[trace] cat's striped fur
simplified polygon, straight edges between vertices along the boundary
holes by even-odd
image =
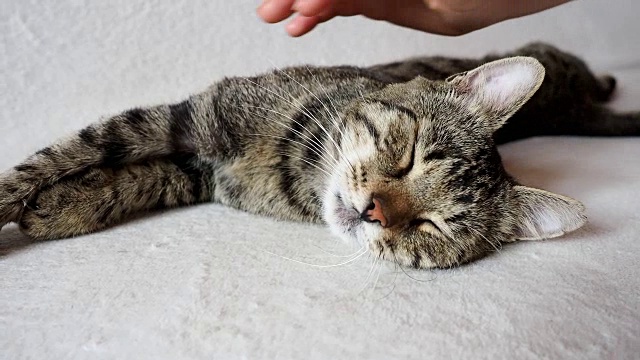
[[[367,68],[345,67],[296,67],[248,78],[227,78],[181,103],[128,111],[91,126],[65,140],[41,150],[0,177],[0,225],[16,221],[24,233],[36,239],[55,239],[89,233],[120,222],[134,212],[213,201],[260,214],[301,221],[326,222],[340,235],[368,247],[380,257],[418,268],[452,266],[480,257],[503,242],[557,236],[584,224],[582,206],[575,200],[518,185],[503,169],[495,144],[535,135],[640,135],[640,117],[636,114],[613,114],[599,104],[609,99],[615,84],[611,77],[594,77],[581,60],[545,44],[532,44],[504,57],[525,56],[536,58],[546,68],[546,79],[536,93],[545,72],[537,61],[520,57],[471,70],[501,57],[491,56],[481,59],[422,58]],[[501,83],[500,77],[512,71],[520,84]]]

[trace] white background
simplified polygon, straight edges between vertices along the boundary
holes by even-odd
[[[2,229],[0,240],[0,358],[176,359],[245,358],[558,358],[569,359],[632,358],[640,352],[639,255],[640,139],[544,138],[510,144],[501,149],[507,168],[525,183],[576,197],[587,205],[590,222],[585,228],[558,240],[506,246],[499,254],[463,268],[448,271],[410,272],[412,279],[392,266],[381,268],[365,256],[347,266],[320,268],[299,264],[284,257],[325,265],[346,261],[324,251],[349,254],[353,249],[336,241],[323,226],[276,222],[211,204],[145,217],[99,234],[61,241],[31,244],[12,227]],[[538,15],[504,23],[460,38],[433,36],[364,19],[337,19],[300,39],[287,38],[282,27],[261,23],[253,13],[258,1],[168,0],[55,1],[1,0],[0,5],[0,169],[7,169],[43,146],[104,116],[136,106],[179,100],[225,76],[255,74],[273,67],[296,64],[370,64],[417,55],[448,55],[471,56],[517,47],[534,40],[545,40],[582,56],[598,71],[615,73],[621,85],[615,106],[621,109],[640,109],[640,26],[637,21],[640,3],[634,0],[580,0]]]

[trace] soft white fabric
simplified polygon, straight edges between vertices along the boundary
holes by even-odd
[[[342,358],[633,359],[640,353],[640,271],[637,264],[640,253],[640,139],[538,138],[501,147],[507,168],[526,184],[572,196],[586,203],[590,222],[582,229],[554,241],[516,243],[473,265],[447,271],[403,272],[391,266],[379,268],[367,254],[344,266],[312,267],[286,258],[322,265],[346,263],[350,258],[328,254],[350,255],[354,249],[339,242],[322,226],[274,221],[211,204],[150,215],[97,234],[68,240],[31,244],[12,226],[0,231],[0,359],[137,359]],[[620,90],[615,106],[621,109],[640,109],[640,80],[639,1],[576,1],[546,13],[506,23],[456,39],[432,36],[362,19],[339,19],[301,39],[289,39],[280,27],[261,24],[252,12],[259,1],[168,0],[52,1],[4,0],[0,1],[0,169],[7,169],[42,146],[103,116],[135,106],[177,100],[224,76],[251,74],[285,64],[368,64],[420,54],[480,55],[488,51],[509,49],[533,40],[546,40],[584,56],[596,70],[613,72],[619,78]]]

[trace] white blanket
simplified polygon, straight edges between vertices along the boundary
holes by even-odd
[[[640,352],[640,162],[640,139],[537,138],[501,147],[506,167],[524,183],[575,197],[587,205],[589,222],[583,229],[557,240],[513,244],[472,265],[446,271],[403,271],[391,265],[376,263],[368,254],[351,261],[354,249],[336,240],[323,226],[281,222],[210,204],[153,214],[97,234],[59,241],[30,243],[12,225],[0,232],[0,359],[236,359],[240,358],[475,359],[637,359]],[[532,40],[545,40],[583,56],[596,70],[614,72],[620,85],[615,107],[640,110],[640,46],[639,3],[634,0],[580,0],[542,14],[501,24],[460,38],[437,37],[361,19],[339,19],[301,39],[288,39],[280,26],[265,26],[252,14],[258,1],[165,0],[60,1],[4,0],[0,4],[0,169],[5,170],[48,143],[106,115],[136,106],[178,100],[224,76],[246,75],[290,64],[370,64],[416,55],[481,55],[488,51],[511,49]]]

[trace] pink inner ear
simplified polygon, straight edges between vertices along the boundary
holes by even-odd
[[[495,131],[505,124],[507,119],[517,111],[536,91],[544,79],[545,69],[539,61],[530,57],[511,57],[487,63],[465,74],[461,74],[450,80],[456,91],[471,107],[475,111],[485,112],[488,116],[481,125],[489,131]]]
[[[480,100],[487,106],[494,109],[499,109],[507,107],[519,102],[529,94],[538,84],[536,77],[536,69],[529,64],[513,62],[515,63],[500,64],[495,66],[488,66],[488,68],[480,70],[471,80],[477,94],[480,95]]]

